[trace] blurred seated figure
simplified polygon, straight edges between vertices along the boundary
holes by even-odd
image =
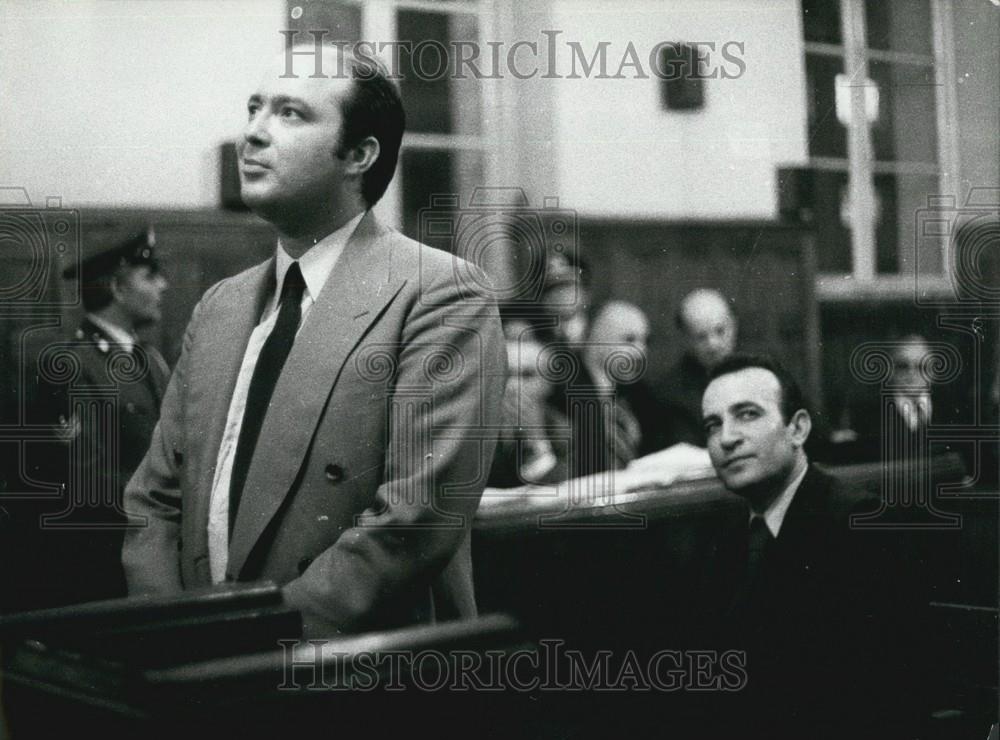
[[[553,385],[541,374],[540,363],[543,359],[543,344],[530,334],[526,324],[515,322],[507,331],[508,376],[503,402],[502,425],[488,483],[489,487],[506,488],[565,480],[568,476],[566,454],[569,431],[565,418],[554,417],[547,400]],[[553,430],[561,427],[564,431],[562,439],[550,439]]]
[[[701,288],[688,293],[680,302],[675,319],[684,341],[684,353],[678,364],[674,366],[658,391],[666,409],[668,427],[664,435],[664,446],[685,442],[701,447],[707,446],[701,419],[701,402],[710,371],[733,352],[737,341],[737,320],[726,298],[718,290]]]
[[[572,259],[561,254],[553,254],[548,259],[545,284],[539,303],[540,314],[535,323],[537,337],[544,347],[542,366],[549,368],[550,392],[547,403],[550,418],[559,419],[569,427],[570,441],[568,445],[566,478],[575,478],[605,471],[615,467],[613,451],[607,433],[611,422],[605,418],[606,406],[602,397],[605,391],[592,376],[584,355],[585,340],[588,335],[587,307],[588,293],[585,267],[579,259]]]
[[[943,390],[935,387],[930,346],[923,336],[911,333],[894,342],[890,352],[892,366],[887,381],[855,392],[846,405],[841,422],[842,429],[835,433],[839,442],[838,457],[854,461],[873,460],[897,461],[914,459],[921,454],[922,442],[930,425],[954,423],[961,414],[961,404],[947,397]]]
[[[643,379],[650,323],[643,311],[633,304],[624,301],[614,300],[603,305],[592,322],[584,352],[585,364],[597,387],[615,396],[615,415],[609,426],[615,469],[623,468],[636,458],[666,447],[667,413]]]
[[[571,258],[563,254],[552,254],[547,258],[546,280],[541,299],[541,312],[553,325],[545,321],[539,332],[543,340],[563,342],[574,348],[579,349],[586,338],[589,324],[587,314],[589,298],[588,279],[585,262],[578,258]]]

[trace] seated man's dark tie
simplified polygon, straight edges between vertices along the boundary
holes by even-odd
[[[738,586],[737,592],[730,608],[731,613],[738,613],[744,611],[750,604],[755,584],[760,573],[768,546],[774,539],[763,517],[753,516],[750,523],[748,533],[746,566],[743,577]]]
[[[767,546],[773,537],[763,517],[754,516],[750,523],[749,529],[747,575],[749,580],[755,580],[760,570]]]
[[[286,273],[280,299],[280,306],[275,324],[261,350],[249,386],[245,408],[231,473],[229,495],[229,530],[231,535],[253,454],[272,395],[283,366],[292,347],[301,317],[301,303],[305,286],[299,265],[294,261]]]

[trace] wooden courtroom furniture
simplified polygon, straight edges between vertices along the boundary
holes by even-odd
[[[724,605],[731,584],[722,573],[706,571],[706,562],[724,566],[726,557],[735,557],[734,539],[744,530],[747,512],[742,500],[726,492],[717,479],[704,479],[615,497],[596,495],[567,508],[566,499],[543,497],[481,507],[475,524],[473,548],[478,602],[483,609],[511,612],[536,635],[604,648],[648,650],[704,648],[698,621]],[[995,618],[996,590],[985,594],[976,573],[989,565],[960,556],[971,550],[995,560],[997,549],[997,523],[976,514],[983,509],[981,501],[938,495],[934,499],[943,510],[964,513],[964,527],[901,530],[893,540],[906,548],[896,556],[926,586],[929,600],[970,599],[995,607],[989,615],[973,609],[978,621],[951,614],[949,624],[971,624],[969,635],[982,635],[983,625]],[[975,694],[964,709],[976,717],[982,713],[981,690],[956,685],[957,673],[971,648],[968,640],[951,645],[955,629],[928,631],[926,649],[950,655],[948,662],[933,668],[931,702],[922,712],[928,716],[951,696]],[[829,472],[850,485],[881,494],[889,474],[879,462],[827,468]],[[928,486],[937,491],[960,490],[965,471],[961,458],[953,453],[930,461]],[[923,511],[895,510],[895,521],[926,521]],[[996,675],[996,650],[975,663],[987,663]],[[963,581],[980,583],[975,593],[961,588]],[[675,711],[685,711],[683,701]]]
[[[332,716],[343,731],[405,732],[438,716],[456,719],[433,732],[438,736],[465,735],[540,738],[588,725],[592,708],[611,699],[591,692],[438,691],[350,691],[342,682],[358,671],[350,656],[378,650],[438,651],[442,655],[538,652],[541,640],[563,639],[567,645],[610,650],[701,647],[692,615],[718,599],[710,590],[726,586],[700,567],[746,515],[742,500],[724,491],[714,478],[605,498],[599,493],[568,508],[553,498],[483,508],[474,526],[474,558],[481,613],[506,612],[508,616],[340,638],[317,650],[300,645],[293,654],[276,648],[279,630],[265,627],[260,615],[280,610],[273,587],[257,586],[225,598],[202,594],[179,602],[126,600],[115,605],[94,604],[0,621],[0,648],[5,668],[3,682],[14,725],[26,716],[18,708],[30,710],[25,737],[47,736],[42,730],[95,727],[107,736],[171,736],[197,730],[277,732],[293,718],[297,728],[328,727]],[[699,705],[693,693],[641,696],[629,694],[613,706],[653,721],[674,718],[662,731],[699,726]],[[968,652],[976,649],[978,622],[989,624],[989,614],[979,620],[946,619],[951,627],[933,636],[959,667],[965,666]],[[963,711],[963,717],[979,717],[981,703],[962,703],[968,692],[945,681],[941,678],[931,709]],[[856,486],[878,486],[883,472],[876,465],[847,466],[833,471]],[[945,459],[935,466],[935,486],[962,477],[962,468]],[[254,644],[234,644],[223,631],[193,629],[199,622],[225,624]],[[326,667],[337,679],[315,685],[314,664]],[[289,681],[290,660],[300,671]]]
[[[704,564],[719,552],[729,552],[734,544],[725,540],[737,536],[748,512],[742,499],[726,492],[716,478],[699,480],[678,482],[667,488],[612,495],[598,490],[570,507],[565,499],[542,494],[505,505],[481,506],[474,528],[474,555],[477,595],[481,609],[511,612],[527,624],[565,630],[590,630],[597,622],[628,629],[633,618],[637,629],[646,615],[680,620],[719,600],[714,590],[727,587],[724,580],[704,571]],[[957,565],[950,554],[956,552],[964,530],[957,527],[920,533],[910,538],[929,573],[940,582],[951,578]],[[879,462],[825,468],[846,483],[881,495],[886,473]],[[928,486],[956,485],[966,473],[960,457],[951,454],[933,459]],[[891,510],[898,517],[909,512],[923,518],[924,511]],[[681,626],[660,621],[663,631]],[[502,490],[486,494],[498,498],[505,494]]]
[[[0,622],[4,706],[14,738],[44,738],[80,733],[104,737],[259,736],[307,729],[349,733],[402,734],[415,725],[434,726],[439,716],[454,716],[454,725],[443,724],[434,736],[448,737],[466,734],[469,720],[457,721],[464,710],[486,718],[488,696],[468,690],[477,681],[490,681],[485,654],[531,653],[515,621],[502,615],[358,635],[333,636],[326,641],[299,642],[299,614],[281,605],[280,589],[270,584],[252,584],[230,589],[169,598],[135,597],[7,617]],[[459,662],[445,666],[437,659],[456,655]],[[510,706],[529,708],[520,697]],[[289,618],[282,621],[269,618],[278,612]]]

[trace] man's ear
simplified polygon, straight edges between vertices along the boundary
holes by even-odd
[[[361,175],[371,168],[380,155],[380,144],[375,137],[369,136],[346,151],[344,158],[348,168],[348,174]]]
[[[798,447],[802,447],[805,443],[811,431],[812,424],[810,414],[804,409],[800,409],[793,414],[789,424],[791,431],[793,444]]]
[[[107,284],[114,301],[119,302],[121,295],[122,274],[115,274]]]

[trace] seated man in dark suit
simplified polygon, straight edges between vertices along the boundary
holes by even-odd
[[[843,423],[851,435],[841,446],[836,459],[854,462],[869,460],[916,462],[922,455],[947,452],[949,445],[939,443],[925,447],[928,428],[932,425],[948,425],[960,423],[966,417],[965,402],[948,393],[944,386],[934,383],[936,364],[932,347],[922,335],[910,334],[891,342],[889,353],[891,364],[888,377],[884,382],[854,394],[845,406]]]
[[[728,301],[720,292],[710,289],[697,289],[687,294],[680,302],[674,319],[684,339],[684,356],[672,369],[660,388],[667,408],[665,446],[685,442],[701,447],[706,446],[701,420],[701,401],[711,369],[733,352],[737,338],[737,321]]]
[[[745,565],[739,573],[734,596],[726,614],[724,631],[730,646],[746,650],[748,684],[737,699],[738,709],[729,716],[761,737],[900,737],[907,720],[903,715],[921,704],[903,679],[917,675],[907,661],[917,659],[916,650],[907,658],[899,648],[919,612],[914,592],[903,587],[905,579],[890,576],[887,563],[905,560],[888,532],[853,529],[851,515],[876,510],[878,501],[861,493],[840,489],[832,479],[811,465],[803,448],[813,425],[796,382],[783,367],[767,358],[735,354],[713,368],[703,399],[703,420],[713,466],[728,489],[746,499],[750,510]]]

